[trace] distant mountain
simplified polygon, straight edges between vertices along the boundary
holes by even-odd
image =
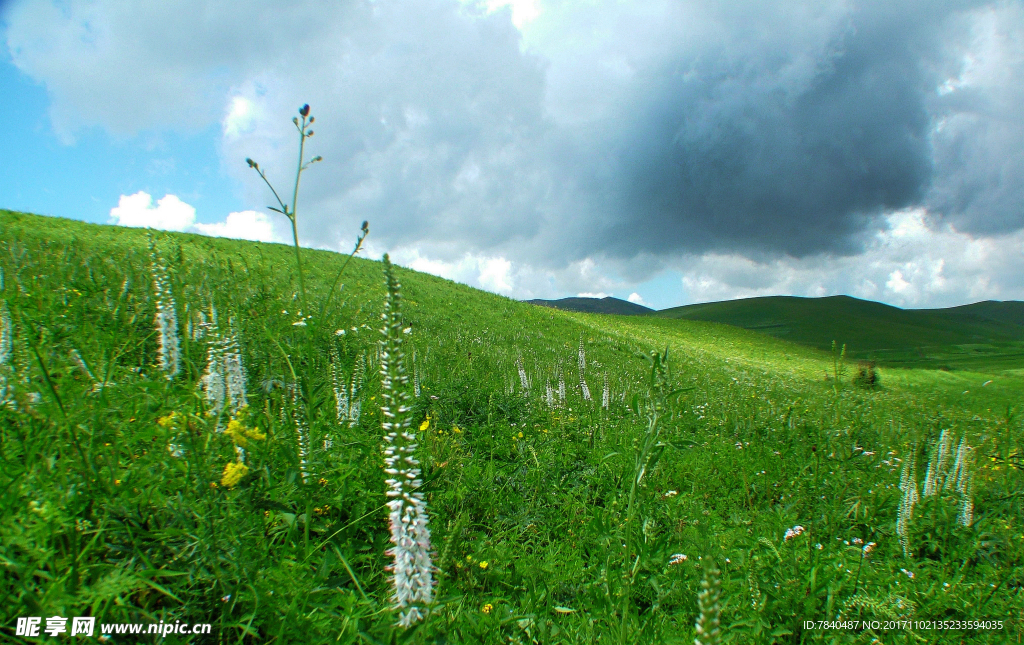
[[[718,322],[753,330],[822,349],[828,349],[833,341],[847,344],[850,356],[882,358],[929,347],[1001,344],[1024,341],[1024,301],[988,301],[944,309],[903,309],[880,303],[844,296],[813,298],[774,296],[682,306],[657,312],[660,317]]]
[[[631,302],[612,297],[599,298],[579,297],[572,297],[556,300],[547,300],[537,299],[525,301],[531,304],[576,312],[624,315],[646,315],[655,314],[654,310]]]

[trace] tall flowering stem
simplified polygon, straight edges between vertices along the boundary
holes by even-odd
[[[591,400],[591,394],[587,383],[585,379],[585,375],[586,361],[584,343],[581,336],[578,353],[578,367],[581,390],[584,400],[589,401]]]
[[[919,500],[916,476],[916,445],[904,459],[900,483],[901,499],[898,511],[897,526],[897,532],[905,557],[911,555],[910,546],[910,525],[912,520],[914,507]]]
[[[166,266],[156,250],[155,244],[150,240],[150,249],[152,264],[152,273],[156,303],[156,311],[155,322],[158,332],[159,351],[158,355],[160,368],[168,379],[173,379],[180,369],[180,356],[176,307]]]
[[[278,207],[270,206],[269,209],[282,214],[288,218],[292,228],[295,254],[299,277],[301,300],[305,313],[306,297],[304,282],[304,277],[299,250],[296,215],[298,190],[302,172],[311,165],[323,159],[318,155],[304,162],[304,146],[306,139],[313,137],[314,131],[310,128],[316,119],[310,115],[310,106],[306,104],[299,109],[300,122],[299,117],[293,117],[292,121],[300,135],[300,141],[297,170],[293,191],[292,201],[290,205],[285,203],[271,184],[257,162],[250,158],[246,158],[246,163],[257,172],[272,192],[278,203]]]
[[[9,310],[6,300],[0,300],[0,406],[8,401],[8,376],[14,374],[9,363],[12,356],[13,340],[13,327]]]
[[[385,444],[384,456],[387,490],[392,547],[386,552],[395,562],[388,568],[393,574],[394,592],[391,599],[394,608],[399,614],[398,625],[408,627],[425,617],[426,607],[431,602],[433,589],[430,536],[426,506],[422,493],[416,491],[422,484],[420,467],[415,455],[417,440],[412,424],[412,399],[402,343],[406,332],[400,310],[400,286],[388,256],[383,258],[387,289],[381,347],[382,405],[382,426]]]
[[[699,613],[695,628],[696,636],[694,645],[719,645],[722,641],[722,635],[720,627],[721,603],[721,591],[720,572],[714,565],[710,565],[701,583],[701,590],[698,595],[698,607]]]

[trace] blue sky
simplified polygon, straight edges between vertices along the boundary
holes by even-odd
[[[216,0],[122,3],[105,0],[18,0],[0,5],[0,93],[12,99],[0,102],[0,207],[105,223],[279,241],[289,239],[286,221],[265,209],[272,197],[243,159],[255,157],[281,191],[291,187],[298,141],[290,118],[307,101],[318,119],[308,152],[325,158],[304,175],[299,207],[300,239],[306,246],[346,250],[364,218],[371,223],[368,256],[388,252],[402,264],[516,298],[614,295],[657,307],[762,295],[850,295],[910,307],[949,306],[986,299],[1024,299],[1024,7],[1021,2],[843,2],[838,0],[589,2],[424,0],[412,6],[392,0],[325,5],[314,2],[237,4]]]
[[[46,88],[13,65],[8,52],[4,51],[0,66],[0,94],[18,99],[0,103],[0,147],[2,151],[4,172],[0,175],[0,200],[4,208],[106,224],[121,195],[130,195],[142,191],[159,198],[171,193],[195,207],[197,222],[222,220],[226,212],[245,210],[240,199],[241,184],[222,171],[218,147],[220,126],[212,123],[199,132],[185,133],[173,130],[146,133],[130,137],[112,135],[99,125],[76,131],[73,142],[61,142],[51,127]]]

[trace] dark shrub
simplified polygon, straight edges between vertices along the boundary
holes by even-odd
[[[858,369],[857,374],[854,379],[854,383],[860,386],[868,388],[875,388],[880,386],[880,378],[876,368],[876,363],[873,361],[863,361],[858,364]]]

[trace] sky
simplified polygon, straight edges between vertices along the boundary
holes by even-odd
[[[844,294],[905,307],[946,307],[984,300],[1024,300],[1024,1],[803,0],[585,0],[361,0],[314,2],[0,0],[0,207],[103,223],[288,243],[289,221],[266,208],[275,198],[244,159],[254,158],[286,200],[292,193],[300,138],[291,120],[307,102],[316,120],[304,153],[324,159],[303,172],[297,207],[302,245],[348,252],[363,220],[369,220],[368,258],[388,253],[400,264],[518,299],[611,295],[656,308],[764,295],[822,296]]]

